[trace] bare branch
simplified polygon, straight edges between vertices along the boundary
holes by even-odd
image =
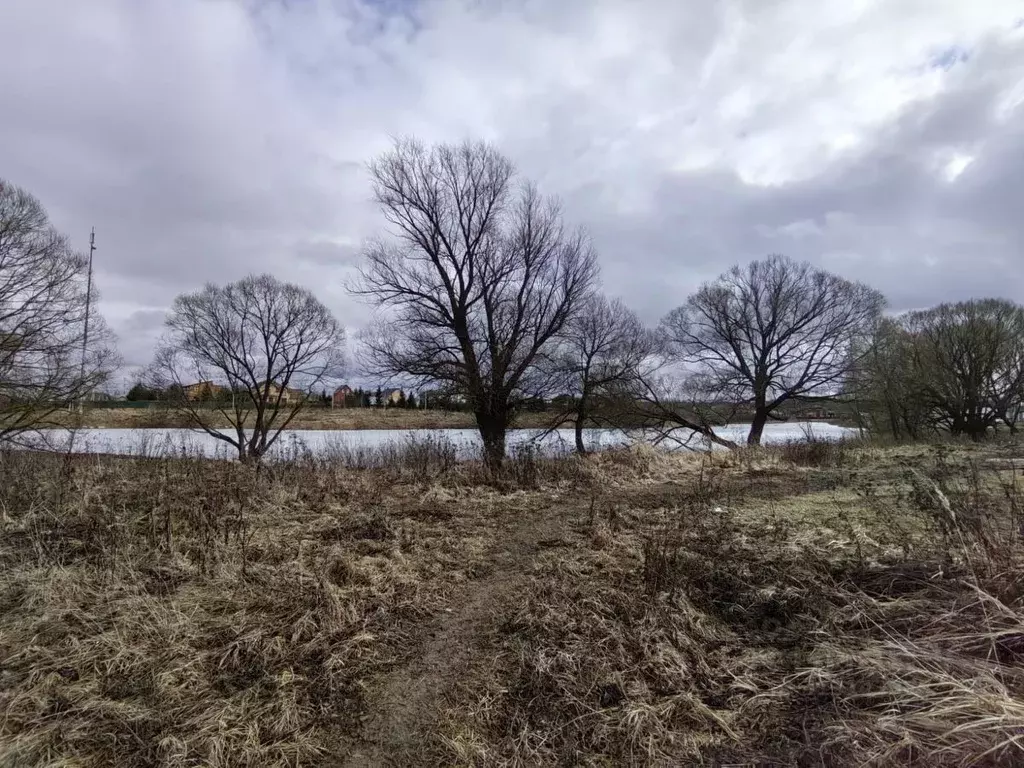
[[[491,466],[498,467],[505,453],[505,432],[518,407],[535,386],[537,357],[552,346],[594,284],[597,272],[595,256],[582,232],[565,232],[557,202],[544,199],[531,184],[515,185],[513,164],[488,145],[479,143],[430,147],[405,139],[370,165],[376,199],[392,229],[390,239],[373,242],[366,249],[360,277],[349,289],[384,309],[382,320],[363,336],[367,370],[382,377],[405,376],[426,384],[440,384],[465,395],[471,402]]]
[[[1024,400],[1024,307],[997,298],[940,305],[928,310],[908,313],[899,320],[906,340],[904,346],[911,364],[904,374],[903,385],[909,396],[922,406],[930,424],[949,431],[979,440],[1002,420],[1013,431]]]
[[[56,424],[55,415],[103,384],[120,363],[111,333],[95,310],[95,300],[87,301],[87,260],[72,249],[67,239],[52,227],[40,202],[24,190],[0,179],[0,442],[18,442],[23,433]],[[87,345],[83,351],[87,311],[90,325]]]
[[[864,346],[857,343],[869,335],[884,306],[884,298],[876,290],[781,256],[771,256],[742,268],[737,266],[702,288],[663,320],[662,331],[676,358],[696,374],[704,399],[751,406],[754,414],[747,442],[758,444],[765,424],[785,402],[836,399],[840,394],[844,380],[855,361],[854,352]]]
[[[168,390],[180,393],[175,404],[194,425],[235,448],[242,460],[260,460],[324,381],[338,377],[343,360],[344,330],[327,308],[308,291],[266,275],[248,277],[224,287],[208,285],[200,292],[178,296],[166,320],[167,332],[159,344],[152,368],[153,378]],[[217,414],[231,425],[233,433],[224,433],[215,426]],[[213,394],[214,403],[204,403],[202,394]]]
[[[548,389],[567,394],[572,398],[571,406],[558,416],[555,426],[570,421],[574,424],[577,452],[586,453],[582,430],[587,422],[610,427],[632,427],[632,404],[641,396],[642,386],[639,380],[645,363],[655,352],[653,335],[643,325],[638,316],[618,300],[610,301],[602,295],[593,294],[580,304],[580,310],[565,327],[556,347],[542,358],[540,369],[550,371]]]

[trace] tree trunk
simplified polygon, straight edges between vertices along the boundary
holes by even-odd
[[[245,460],[255,463],[259,463],[261,461],[266,449],[266,431],[264,427],[256,426],[248,440]]]
[[[586,455],[587,451],[583,439],[583,432],[586,415],[585,407],[582,400],[581,400],[576,413],[574,426],[576,450],[579,455]]]
[[[904,417],[904,428],[910,441],[917,441],[920,436],[920,428],[908,417]]]
[[[888,413],[891,432],[894,440],[899,441],[901,436],[900,422],[898,413],[891,405],[888,409]]]
[[[972,417],[967,420],[964,430],[973,442],[980,442],[987,436],[988,426],[982,419],[976,417]]]
[[[505,456],[507,424],[507,416],[483,411],[476,411],[475,416],[483,444],[483,456],[485,464],[491,472],[496,472],[501,469]]]
[[[747,440],[747,445],[760,445],[764,428],[768,419],[768,410],[764,407],[756,407]]]

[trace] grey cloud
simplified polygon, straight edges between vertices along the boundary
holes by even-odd
[[[149,331],[161,327],[167,314],[164,310],[138,310],[130,314],[123,326],[130,331]]]
[[[771,189],[749,187],[735,178],[664,175],[653,208],[641,217],[595,221],[613,283],[652,318],[680,302],[694,286],[724,265],[780,251],[878,286],[887,294],[895,311],[976,296],[1001,296],[1024,301],[1024,219],[1020,215],[1020,200],[1024,198],[1024,110],[1018,109],[1004,125],[995,125],[991,117],[1001,90],[995,84],[967,82],[924,108],[914,108],[856,159],[806,181]],[[978,157],[953,184],[940,180],[926,162],[935,149],[950,145],[978,146]],[[1019,49],[1010,58],[1019,68],[1024,60]],[[595,206],[583,202],[581,211]]]
[[[144,309],[131,312],[118,326],[118,346],[123,355],[126,369],[143,369],[150,361],[153,344],[161,331],[166,314],[163,309]]]
[[[663,0],[474,3],[469,0],[273,2],[269,0],[107,0],[70,4],[54,0],[10,0],[0,5],[0,42],[10,73],[0,81],[0,175],[29,188],[43,200],[57,224],[84,245],[90,226],[98,228],[96,274],[104,310],[131,365],[145,365],[165,309],[179,292],[265,270],[312,288],[354,332],[373,309],[348,297],[341,286],[358,261],[360,243],[382,227],[371,201],[365,163],[396,135],[415,133],[427,140],[491,137],[545,190],[562,196],[568,221],[588,227],[602,259],[605,287],[654,322],[700,284],[734,263],[780,251],[879,286],[899,309],[985,293],[1023,300],[1024,107],[1000,123],[992,116],[1007,90],[1024,81],[1021,40],[1003,43],[995,32],[1014,11],[1011,0],[943,1],[927,7],[883,3],[854,18],[836,4],[799,0],[714,5]],[[935,157],[957,149],[975,157],[953,184],[936,174]],[[860,142],[833,157],[824,148],[846,129]],[[759,185],[749,183],[751,167],[790,171]]]
[[[324,266],[353,266],[358,264],[361,248],[357,245],[320,240],[301,243],[296,246],[295,254],[298,259],[314,264]]]

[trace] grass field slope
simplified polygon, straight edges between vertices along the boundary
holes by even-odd
[[[339,766],[1024,765],[1024,576],[1021,567],[1024,449],[1010,444],[880,446],[808,443],[706,455],[666,455],[643,449],[548,461],[522,454],[497,478],[419,443],[353,467],[314,459],[259,468],[219,461],[2,454],[0,494],[0,766]]]

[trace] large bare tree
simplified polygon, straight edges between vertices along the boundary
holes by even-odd
[[[562,340],[551,359],[552,381],[559,392],[571,395],[571,402],[555,417],[558,426],[570,420],[574,425],[576,450],[581,454],[587,453],[582,433],[587,422],[601,426],[633,426],[635,404],[644,392],[640,378],[648,360],[655,352],[653,336],[635,313],[618,300],[610,300],[601,294],[592,294],[581,306],[580,310],[565,327]]]
[[[885,304],[883,296],[875,289],[775,254],[742,267],[737,266],[701,288],[664,319],[661,328],[680,361],[692,370],[702,399],[749,406],[752,420],[747,443],[760,444],[764,426],[783,404],[792,401],[822,401],[835,399],[854,360],[851,351],[858,348],[856,342],[870,333]]]
[[[119,363],[110,332],[88,298],[87,259],[73,249],[66,237],[54,229],[41,202],[24,190],[0,178],[0,442],[15,442],[27,432],[57,423],[56,413],[73,405],[104,383]]]
[[[939,305],[927,310],[909,313],[900,319],[912,341],[913,381],[915,396],[925,407],[935,425],[956,435],[964,435],[979,441],[1001,421],[1014,428],[1024,395],[1024,308],[1009,301],[994,299],[986,299]]]
[[[188,416],[192,424],[237,450],[240,461],[260,461],[299,412],[327,381],[338,377],[343,359],[344,331],[334,316],[310,291],[265,275],[250,276],[227,286],[208,285],[201,291],[177,297],[165,322],[167,332],[158,345],[152,371],[154,382],[176,395],[174,405]],[[218,427],[225,419],[231,428],[224,432]]]
[[[438,383],[465,395],[471,405],[483,441],[485,460],[495,470],[504,461],[506,433],[524,396],[542,386],[535,377],[537,357],[554,343],[592,288],[597,272],[595,255],[582,231],[566,231],[557,202],[544,198],[532,184],[517,183],[512,163],[494,148],[480,142],[428,147],[414,140],[403,140],[370,164],[375,197],[391,227],[390,238],[375,241],[367,248],[359,278],[350,290],[379,304],[384,310],[381,321],[364,337],[368,368],[380,376],[406,376],[423,384]]]

